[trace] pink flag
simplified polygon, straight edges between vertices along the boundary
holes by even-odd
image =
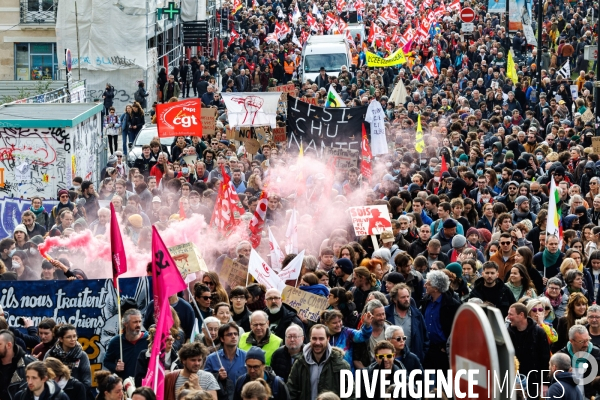
[[[111,213],[110,233],[111,247],[111,254],[113,273],[113,284],[116,289],[118,276],[127,272],[127,264],[125,251],[114,207],[112,203],[110,203]]]
[[[186,285],[177,267],[155,227],[153,225],[152,248],[153,259],[152,264],[152,279],[156,326],[156,330],[152,346],[147,375],[143,381],[143,385],[152,388],[156,395],[158,400],[163,400],[164,396],[164,380],[165,376],[164,361],[164,353],[166,340],[170,333],[170,328],[173,324],[169,300],[170,296],[186,289]]]

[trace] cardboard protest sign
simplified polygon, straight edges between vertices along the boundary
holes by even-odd
[[[324,153],[325,159],[325,164],[334,166],[336,170],[346,171],[352,167],[357,167],[358,163],[358,159],[359,155],[358,150],[345,149],[337,148],[326,148]]]
[[[162,138],[166,137],[181,136],[202,136],[203,132],[202,125],[200,120],[201,116],[201,104],[200,99],[188,99],[172,103],[158,104],[156,107],[158,136]]]
[[[198,159],[197,155],[187,155],[189,156],[184,156],[183,159],[185,163],[188,167],[193,167]]]
[[[281,85],[274,87],[270,87],[266,89],[270,92],[274,92],[289,93],[293,93],[295,90],[295,86],[293,83],[289,83],[285,85]]]
[[[375,235],[380,234],[385,231],[392,231],[391,222],[387,206],[383,205],[374,205],[370,206],[349,207],[349,211],[352,221],[356,236],[371,235]]]
[[[296,310],[298,315],[314,322],[318,322],[321,311],[327,309],[328,305],[327,298],[303,291],[299,289],[286,285],[286,286],[282,292],[282,301]]]
[[[592,137],[592,142],[593,152],[596,154],[600,154],[600,137]]]
[[[586,123],[593,120],[594,116],[590,108],[587,108],[585,112],[582,114],[581,119]]]
[[[208,272],[207,266],[194,243],[186,243],[168,248],[170,254],[175,262],[177,267],[184,279],[188,274],[197,272],[199,271]]]
[[[239,286],[246,286],[246,283],[248,270],[247,266],[244,265],[230,258],[226,257],[224,261],[220,272],[219,273],[219,277],[223,285],[232,288]]]
[[[203,135],[211,135],[215,134],[216,128],[216,119],[217,109],[213,108],[203,108],[201,111],[201,123],[202,127]]]

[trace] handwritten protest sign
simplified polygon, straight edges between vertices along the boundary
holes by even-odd
[[[325,310],[328,306],[327,298],[309,293],[287,285],[282,292],[282,301],[296,310],[299,316],[315,322],[318,322],[321,311]]]
[[[270,92],[274,92],[275,91],[285,93],[293,93],[295,90],[295,86],[293,83],[289,83],[285,85],[281,85],[274,87],[270,87],[266,89]]]
[[[201,108],[201,119],[202,129],[203,135],[213,135],[216,130],[216,117],[217,109],[213,108]]]
[[[194,243],[187,243],[175,246],[168,249],[180,272],[184,279],[188,274],[197,272],[199,271],[208,272],[207,266]]]
[[[369,235],[375,235],[380,234],[385,231],[392,231],[391,222],[387,206],[383,205],[374,205],[370,206],[351,207],[349,210],[356,236]]]
[[[220,272],[219,277],[223,285],[232,288],[239,286],[246,286],[246,282],[248,270],[248,267],[232,259],[227,257],[224,261]]]
[[[325,163],[328,165],[333,165],[336,170],[346,171],[352,167],[357,167],[358,157],[358,150],[337,148],[326,148],[324,153],[325,157]]]
[[[593,152],[596,154],[600,154],[600,137],[592,137],[592,142]]]
[[[584,123],[586,123],[593,120],[594,116],[594,114],[592,113],[590,108],[589,108],[582,114],[581,119],[582,119]]]
[[[273,140],[273,141],[277,143],[286,141],[286,127],[277,127],[272,130]]]

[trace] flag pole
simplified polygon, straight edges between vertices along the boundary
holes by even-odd
[[[121,309],[120,294],[119,279],[117,275],[116,282],[117,299],[118,315],[118,322],[119,332],[122,332],[122,320]],[[123,362],[123,345],[122,338],[124,333],[119,334],[120,357],[120,361]]]
[[[204,319],[195,299],[188,285],[187,289],[191,300],[202,321],[202,326],[204,326]],[[214,340],[211,336],[211,342],[213,347],[215,351],[215,353],[218,351],[214,343]],[[222,363],[221,361],[217,353],[217,358],[221,367],[222,369],[223,367]]]
[[[153,386],[154,391],[156,391],[158,387],[158,370],[160,367],[160,355],[157,355],[156,357],[156,361],[154,375],[154,388]]]

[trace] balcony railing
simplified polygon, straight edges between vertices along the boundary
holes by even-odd
[[[55,24],[56,22],[57,9],[58,5],[58,0],[20,0],[20,24]]]

